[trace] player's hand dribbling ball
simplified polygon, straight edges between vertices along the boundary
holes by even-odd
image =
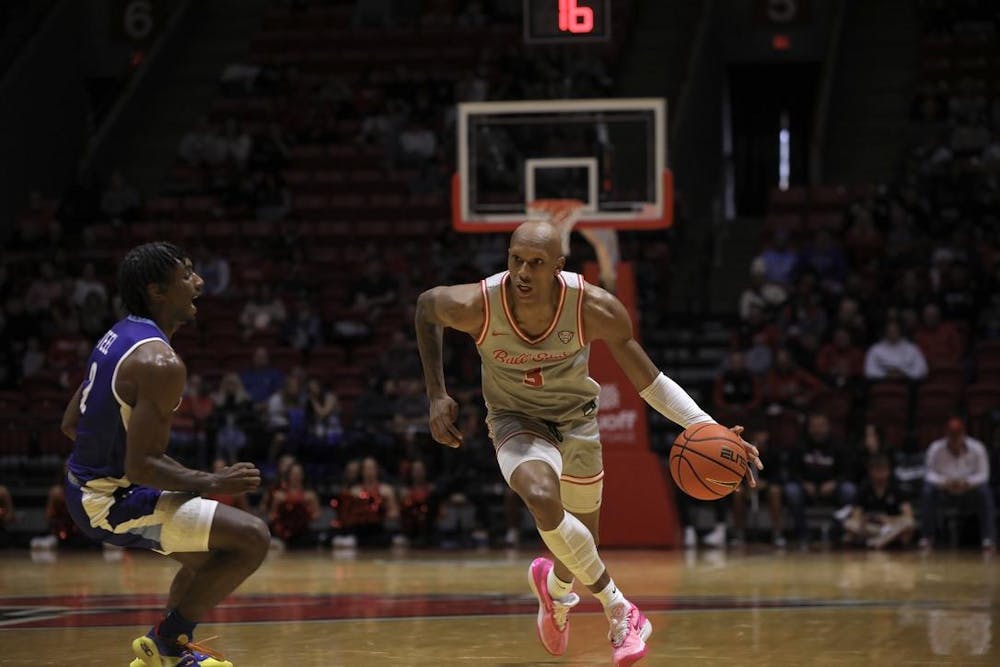
[[[691,426],[677,437],[670,451],[669,466],[671,474],[678,487],[688,495],[701,500],[716,500],[727,496],[737,488],[746,474],[748,462],[745,449],[740,436],[720,424],[704,423]]]

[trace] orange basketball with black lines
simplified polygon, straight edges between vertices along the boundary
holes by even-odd
[[[710,423],[692,425],[677,437],[670,451],[669,468],[674,481],[680,489],[690,496],[702,500],[716,500],[727,496],[737,488],[746,474],[748,464],[744,448],[739,437],[722,425]]]

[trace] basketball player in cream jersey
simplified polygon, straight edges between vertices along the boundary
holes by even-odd
[[[683,427],[713,420],[677,385],[659,371],[633,337],[632,322],[623,304],[609,292],[585,282],[582,276],[562,270],[565,263],[559,229],[547,222],[521,224],[510,238],[507,270],[475,284],[437,287],[421,294],[416,306],[416,331],[430,403],[430,430],[436,441],[455,448],[462,444],[462,435],[455,425],[458,407],[445,388],[442,358],[442,330],[448,326],[473,336],[482,360],[482,386],[488,411],[487,422],[504,479],[529,507],[541,537],[557,560],[535,559],[529,570],[529,582],[539,601],[537,632],[547,652],[561,656],[568,643],[568,611],[580,601],[571,588],[576,577],[600,600],[609,621],[613,666],[632,665],[646,654],[651,625],[641,611],[618,590],[597,553],[597,540],[603,473],[597,418],[599,386],[588,374],[589,342],[603,339],[628,378],[652,407]],[[751,465],[762,468],[756,448],[744,442]]]

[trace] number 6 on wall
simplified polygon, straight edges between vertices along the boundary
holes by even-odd
[[[594,12],[592,8],[586,7],[581,7],[577,5],[578,0],[559,0],[559,29],[564,32],[579,33],[589,33],[593,31],[594,27]]]

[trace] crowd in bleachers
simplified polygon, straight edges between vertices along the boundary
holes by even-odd
[[[454,102],[468,100],[600,95],[608,93],[619,39],[572,51],[522,45],[519,2],[433,2],[407,8],[386,3],[276,2],[244,62],[234,63],[220,74],[220,94],[209,113],[180,138],[175,164],[159,194],[145,197],[119,172],[104,180],[83,172],[58,201],[35,194],[3,244],[9,251],[0,262],[0,418],[4,434],[0,466],[17,494],[57,481],[70,444],[59,432],[60,413],[81,379],[92,342],[122,314],[113,284],[116,261],[129,246],[162,236],[186,247],[206,285],[196,324],[181,329],[172,342],[189,367],[189,382],[174,421],[170,451],[187,464],[206,469],[217,461],[255,460],[273,487],[250,504],[269,518],[275,534],[292,543],[324,536],[340,542],[450,544],[518,539],[517,515],[504,509],[505,493],[483,428],[475,351],[468,345],[449,346],[446,366],[452,391],[463,400],[467,444],[458,453],[430,443],[420,365],[410,331],[416,295],[433,281],[475,280],[503,266],[501,239],[459,240],[446,230],[450,203],[446,192],[453,169]],[[289,482],[281,465],[291,455],[298,463]],[[618,31],[626,28],[628,1],[622,4]]]
[[[446,230],[455,101],[608,94],[620,41],[573,50],[522,46],[510,2],[424,2],[420,11],[390,12],[399,3],[286,3],[271,10],[246,59],[221,73],[219,98],[206,116],[180,139],[176,162],[159,196],[144,197],[119,173],[103,184],[86,173],[56,202],[33,196],[0,260],[0,427],[3,431],[0,467],[14,492],[57,480],[69,444],[57,428],[93,341],[121,314],[111,276],[123,249],[162,236],[187,247],[206,283],[196,324],[182,329],[173,342],[190,369],[188,386],[174,422],[171,452],[190,465],[205,468],[247,458],[261,463],[270,486],[260,497],[220,499],[249,506],[268,517],[274,534],[290,545],[328,539],[337,546],[399,543],[466,545],[519,538],[520,508],[501,482],[484,428],[476,354],[469,344],[446,344],[448,383],[463,407],[464,447],[455,451],[430,443],[419,362],[409,330],[416,294],[430,284],[476,280],[503,265],[502,238],[461,238]],[[998,134],[997,55],[993,18],[951,13],[928,21],[923,80],[913,107],[913,125],[922,137],[890,186],[797,188],[773,193],[763,245],[739,302],[739,326],[713,392],[713,415],[725,423],[743,423],[768,462],[761,486],[775,543],[810,538],[809,509],[817,504],[846,509],[839,521],[847,537],[879,546],[916,536],[916,509],[927,533],[941,499],[923,491],[930,443],[982,441],[996,464],[1000,368],[1000,227],[997,217]],[[624,255],[636,261],[646,328],[667,327],[667,241],[624,237]],[[738,540],[749,537],[746,493],[733,498],[733,524]],[[859,509],[874,505],[903,517],[888,531]],[[0,527],[14,516],[11,494],[0,487]],[[58,500],[46,495],[53,534],[62,535]],[[928,15],[954,7],[926,1]],[[706,541],[721,545],[726,533],[715,529]]]
[[[780,503],[791,506],[797,539],[809,538],[803,508],[806,504],[853,505],[866,495],[860,488],[873,464],[877,477],[888,464],[892,483],[922,511],[924,544],[934,542],[938,506],[965,504],[988,522],[980,535],[986,547],[996,543],[992,501],[997,492],[996,477],[990,482],[989,461],[996,465],[1000,444],[1000,269],[1000,50],[997,46],[998,17],[992,4],[972,0],[957,3],[921,2],[925,25],[921,78],[911,114],[914,142],[897,176],[884,186],[794,188],[772,194],[761,251],[751,267],[750,283],[739,300],[740,327],[733,340],[734,352],[716,383],[714,397],[719,419],[752,424],[767,441],[773,538],[782,545]],[[963,458],[971,484],[952,486],[933,471],[947,442],[957,442],[954,456]],[[894,537],[911,536],[913,525]],[[850,514],[854,529],[864,524]]]

